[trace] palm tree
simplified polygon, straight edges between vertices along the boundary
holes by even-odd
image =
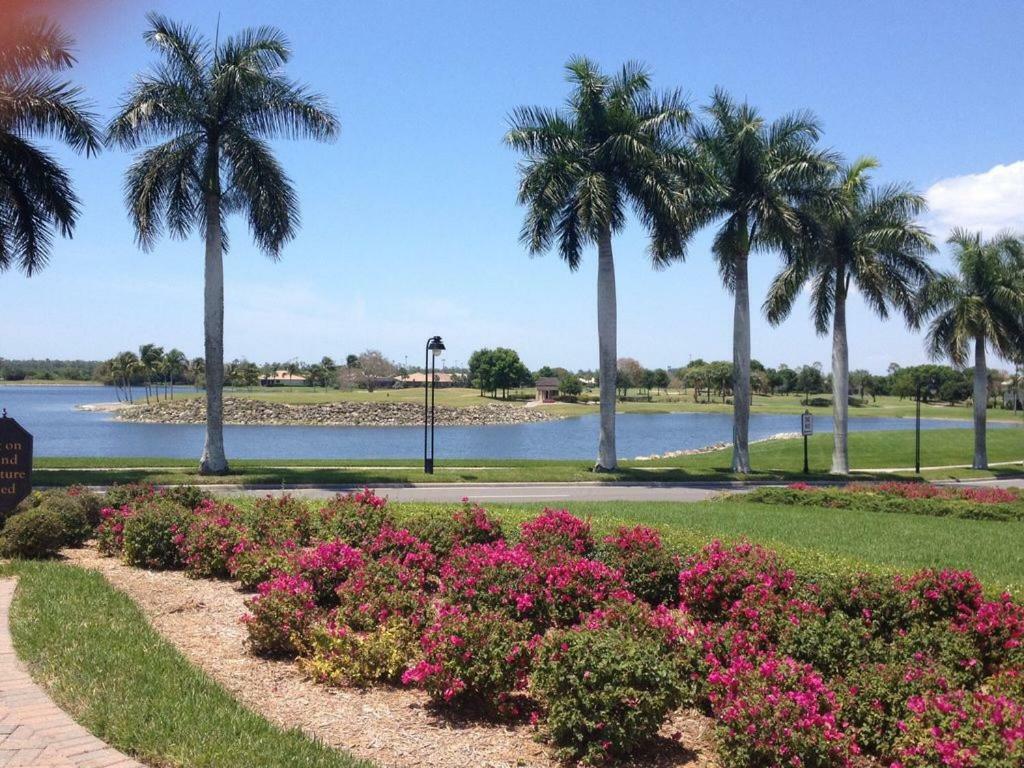
[[[123,388],[125,401],[133,403],[132,380],[140,365],[139,359],[133,352],[125,351],[116,356],[111,363],[111,369],[116,389]],[[117,399],[121,399],[119,394]]]
[[[733,382],[734,421],[732,471],[750,473],[748,442],[750,406],[750,326],[748,262],[752,252],[779,250],[798,239],[802,228],[799,205],[809,200],[821,178],[836,166],[832,154],[815,148],[821,131],[815,118],[808,113],[794,113],[767,124],[758,111],[747,103],[737,104],[722,90],[716,90],[707,111],[709,120],[695,128],[694,139],[703,166],[710,172],[713,183],[704,186],[701,197],[701,223],[721,222],[712,247],[726,288],[734,295]]]
[[[144,377],[145,392],[147,404],[149,402],[153,375],[159,368],[162,362],[164,353],[162,348],[150,343],[146,344],[140,346],[138,356],[139,369]],[[159,388],[156,394],[157,400],[159,400]]]
[[[584,58],[573,58],[567,65],[567,78],[573,88],[565,111],[523,106],[512,113],[505,143],[524,154],[517,202],[528,207],[521,238],[533,255],[555,248],[572,271],[579,269],[584,248],[596,244],[598,255],[597,287],[601,422],[596,471],[616,469],[615,422],[617,341],[616,298],[612,236],[625,225],[627,205],[632,208],[649,233],[651,260],[659,267],[683,256],[685,243],[692,229],[686,223],[687,195],[682,182],[692,172],[682,141],[691,114],[680,93],[653,94],[648,73],[637,64],[627,64],[614,77],[601,73],[595,64]]]
[[[934,275],[926,260],[934,247],[926,231],[914,221],[925,210],[926,200],[906,187],[892,185],[877,189],[871,188],[870,171],[879,165],[872,157],[862,157],[852,164],[838,169],[826,182],[819,196],[803,210],[810,225],[803,236],[785,250],[787,263],[772,284],[764,308],[770,322],[776,325],[787,317],[804,286],[809,284],[813,320],[818,335],[826,335],[832,325],[833,449],[832,474],[849,474],[847,440],[850,379],[846,316],[846,303],[851,287],[855,287],[878,317],[887,318],[892,307],[902,311],[910,325],[917,325],[917,298],[923,285]]]
[[[101,144],[94,121],[81,97],[82,90],[59,78],[57,74],[71,67],[75,61],[70,52],[71,40],[58,26],[44,20],[21,24],[5,22],[0,28],[0,273],[17,266],[29,277],[45,266],[49,258],[55,230],[65,237],[71,237],[78,214],[78,201],[67,173],[52,157],[30,141],[31,137],[55,138],[88,156],[99,151]]]
[[[200,377],[205,377],[205,361],[203,357],[198,357],[191,360],[188,364],[188,368],[193,378],[193,383],[196,391],[198,392],[200,387],[199,388]]]
[[[172,348],[164,357],[163,365],[169,386],[169,395],[173,400],[175,378],[181,375],[188,368],[188,361],[184,353],[176,348]],[[168,391],[165,387],[165,393]]]
[[[212,45],[192,30],[151,12],[144,39],[163,58],[160,67],[140,77],[108,128],[108,142],[133,150],[156,139],[166,140],[141,152],[126,175],[125,196],[141,247],[151,250],[165,225],[173,237],[186,238],[194,228],[202,229],[205,245],[204,321],[207,422],[200,472],[219,475],[229,471],[223,444],[223,254],[227,246],[225,219],[231,213],[244,213],[255,242],[271,259],[279,259],[283,245],[294,236],[298,223],[297,198],[290,181],[273,154],[267,140],[279,137],[306,137],[321,140],[334,139],[340,127],[323,100],[285,77],[281,69],[290,57],[290,46],[281,32],[271,27],[249,29]]]
[[[1021,318],[1024,314],[1024,292],[1012,260],[1020,247],[1020,242],[1006,233],[984,241],[981,233],[954,230],[947,242],[952,245],[957,274],[941,274],[923,294],[923,312],[933,317],[928,329],[927,346],[933,358],[948,357],[956,366],[965,366],[972,343],[974,348],[974,373],[973,396],[975,441],[973,465],[974,469],[987,469],[986,423],[988,391],[986,352],[987,346],[1007,358],[1013,357],[1015,345],[1024,337]]]

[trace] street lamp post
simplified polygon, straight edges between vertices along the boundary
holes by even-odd
[[[424,376],[425,374],[424,390],[424,474],[433,474],[434,454],[435,400],[436,378],[436,358],[445,350],[445,346],[440,336],[433,336],[426,341]],[[429,382],[425,379],[429,375]]]

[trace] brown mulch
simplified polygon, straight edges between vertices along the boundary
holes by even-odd
[[[303,678],[294,662],[265,660],[250,655],[245,646],[246,632],[240,621],[246,596],[230,582],[191,579],[179,572],[152,572],[126,566],[114,559],[101,557],[93,548],[64,551],[71,564],[101,572],[112,585],[129,595],[140,607],[155,629],[179,650],[248,707],[280,726],[297,728],[331,746],[373,761],[382,768],[418,768],[422,766],[498,768],[555,768],[558,764],[548,747],[536,741],[537,729],[527,725],[505,725],[469,720],[452,720],[433,710],[423,692],[399,688],[379,687],[366,690],[327,687]],[[663,728],[657,744],[633,765],[660,768],[715,768],[712,721],[694,712],[680,710]]]

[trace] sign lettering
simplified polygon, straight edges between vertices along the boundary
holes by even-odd
[[[6,416],[6,411],[0,419],[0,518],[4,517],[31,493],[32,447],[32,436],[15,420]]]

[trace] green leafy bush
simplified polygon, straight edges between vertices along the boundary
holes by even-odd
[[[313,589],[309,582],[300,577],[288,574],[281,574],[260,585],[256,596],[246,601],[245,605],[249,612],[242,617],[249,636],[250,647],[256,655],[271,657],[295,657],[309,630],[319,616],[313,598]]]
[[[531,677],[531,688],[546,712],[546,728],[562,757],[596,765],[614,757],[628,756],[652,740],[669,713],[679,705],[682,695],[680,673],[672,658],[662,647],[634,636],[623,628],[584,629],[556,630],[547,634],[540,648]]]
[[[379,681],[398,683],[409,662],[417,653],[419,633],[410,623],[398,617],[392,617],[368,632],[360,633],[331,621],[312,627],[308,637],[300,645],[300,666],[304,673],[316,681],[333,685],[349,684],[363,686]]]
[[[137,505],[134,514],[125,520],[123,532],[123,556],[126,563],[134,566],[153,569],[173,569],[182,567],[179,543],[188,523],[189,511],[180,504],[168,498],[157,497]]]
[[[30,559],[52,557],[66,544],[68,536],[62,516],[54,510],[44,507],[37,507],[16,514],[7,519],[0,537],[0,552],[3,556]]]

